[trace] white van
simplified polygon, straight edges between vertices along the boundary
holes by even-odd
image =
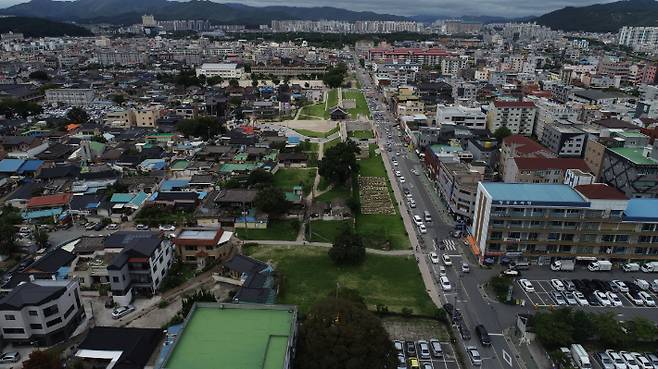
[[[424,210],[424,218],[426,222],[431,222],[432,220],[432,218],[430,212],[426,210],[425,212]]]
[[[589,357],[587,353],[583,347],[579,344],[572,344],[570,349],[572,358],[578,367],[582,369],[591,369],[592,367]]]

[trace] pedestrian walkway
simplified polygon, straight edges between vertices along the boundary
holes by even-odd
[[[249,243],[255,243],[260,245],[277,246],[299,246],[304,247],[304,246],[324,248],[332,248],[332,243],[319,242],[297,241],[290,241],[268,240],[261,240],[259,241],[254,241]],[[376,249],[366,248],[366,253],[370,254],[390,256],[408,256],[414,253],[410,250],[380,250]]]

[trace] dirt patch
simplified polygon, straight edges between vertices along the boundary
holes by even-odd
[[[395,214],[395,209],[391,201],[385,177],[359,177],[359,193],[361,205],[361,214]]]
[[[328,132],[336,127],[336,122],[328,120],[285,120],[280,125],[288,127],[292,129],[302,129],[319,132]]]
[[[446,341],[449,340],[449,336],[444,325],[436,320],[423,318],[409,318],[393,316],[394,317],[386,317],[382,318],[382,323],[392,339],[407,340],[411,340],[415,341],[420,340],[428,340],[431,338],[436,338],[442,341]]]

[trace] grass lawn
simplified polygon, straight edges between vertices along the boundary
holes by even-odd
[[[371,310],[375,310],[377,304],[386,305],[390,311],[400,312],[404,307],[413,309],[414,314],[432,315],[435,308],[425,290],[416,261],[412,256],[406,257],[386,256],[369,254],[363,266],[337,267],[329,259],[326,249],[306,247],[258,246],[250,246],[244,249],[248,255],[262,261],[271,262],[276,270],[283,274],[283,286],[276,303],[298,305],[302,312],[306,312],[313,303],[335,292],[336,286],[358,290]]]
[[[326,113],[328,117],[328,111],[333,107],[337,105],[338,101],[338,97],[337,92],[339,92],[335,89],[331,89],[327,94],[327,103],[326,105],[327,111]]]
[[[352,131],[348,132],[348,137],[353,137],[359,139],[370,139],[374,138],[374,133],[370,130],[360,130],[356,131]]]
[[[339,131],[338,125],[335,126],[335,127],[330,130],[326,132],[322,132],[303,129],[294,129],[296,132],[300,134],[308,137],[317,138],[326,138],[335,133]]]
[[[381,156],[376,154],[375,150],[377,146],[374,143],[369,146],[369,158],[359,160],[360,169],[359,173],[361,176],[386,177],[386,170],[382,161]]]
[[[347,199],[351,196],[351,192],[348,184],[341,186],[335,187],[321,195],[315,198],[315,201],[323,202],[328,203],[338,198]]]
[[[338,234],[344,229],[352,226],[352,220],[332,220],[330,221],[317,220],[311,221],[310,230],[311,234],[309,239],[314,242],[333,242]]]
[[[358,90],[343,90],[343,99],[356,99],[356,108],[352,109],[348,109],[353,118],[357,118],[360,114],[361,116],[370,117],[370,112],[365,98],[362,92]]]
[[[358,214],[356,217],[356,232],[363,237],[366,247],[376,249],[391,249],[398,250],[409,249],[410,243],[402,220],[399,214],[392,215],[382,214]]]
[[[323,102],[321,103],[314,104],[312,105],[308,105],[303,107],[301,112],[300,113],[300,117],[305,116],[313,117],[316,119],[321,119],[325,118],[326,119],[327,114],[325,110],[325,103]]]
[[[292,241],[296,240],[299,230],[300,224],[298,220],[294,219],[290,220],[291,219],[280,220],[277,219],[269,221],[268,228],[264,229],[236,229],[239,238],[243,240],[271,240]]]
[[[341,142],[339,137],[336,138],[330,141],[325,142],[323,147],[323,151],[326,153],[328,149],[336,145]]]
[[[306,169],[304,168],[286,168],[284,169],[279,169],[274,176],[274,185],[284,191],[291,191],[295,185],[302,185],[305,194],[310,193],[313,183],[316,171],[315,168]]]

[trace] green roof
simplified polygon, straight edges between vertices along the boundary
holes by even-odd
[[[616,133],[616,134],[623,137],[634,138],[641,138],[645,137],[649,138],[646,135],[640,132],[634,131],[624,131]]]
[[[175,170],[183,170],[187,168],[189,164],[190,163],[186,160],[176,160],[175,162],[171,164],[170,169]]]
[[[256,169],[257,165],[253,163],[226,163],[221,166],[219,170],[220,172],[227,173],[235,172],[250,171]]]
[[[639,165],[658,165],[658,161],[652,158],[643,155],[644,150],[640,148],[615,147],[617,148],[609,148],[607,149],[621,156],[634,164]]]
[[[243,369],[283,369],[290,339],[296,323],[296,308],[288,306],[265,306],[251,307],[245,304],[219,304],[215,306],[201,305],[196,308],[191,314],[163,368],[168,369],[211,369],[220,368]]]

